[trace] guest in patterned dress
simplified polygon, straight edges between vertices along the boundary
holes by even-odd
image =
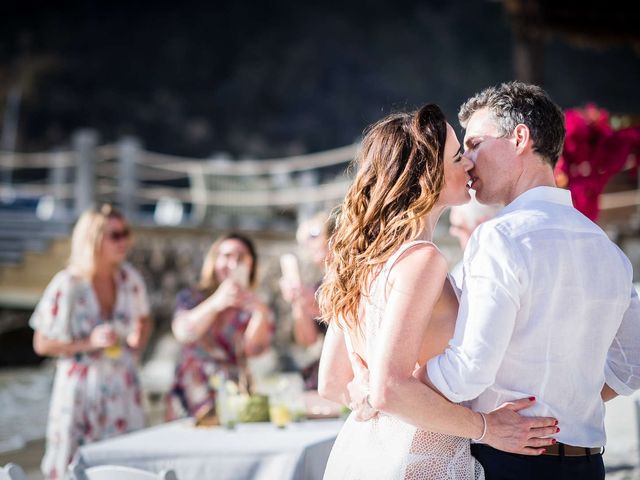
[[[185,289],[178,294],[172,327],[175,337],[183,346],[176,370],[175,382],[168,396],[166,418],[170,420],[186,416],[192,416],[215,405],[215,390],[210,383],[211,376],[220,373],[230,378],[237,377],[239,364],[247,358],[259,355],[270,346],[273,330],[270,310],[254,291],[256,280],[257,257],[255,248],[251,240],[241,235],[233,233],[222,237],[213,244],[206,255],[201,272],[200,284],[196,287]]]
[[[125,260],[130,244],[130,229],[124,217],[110,206],[106,205],[99,210],[91,209],[82,214],[73,230],[70,261],[68,267],[56,274],[46,289],[31,318],[30,324],[34,330],[34,349],[39,355],[57,357],[57,364],[46,436],[46,450],[41,466],[45,478],[50,480],[61,479],[79,446],[143,427],[143,415],[141,391],[138,376],[138,358],[148,339],[151,329],[146,289],[140,274]]]

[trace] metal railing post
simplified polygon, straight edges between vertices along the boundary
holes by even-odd
[[[2,177],[3,194],[0,199],[4,203],[12,203],[15,199],[13,188],[13,170],[15,166],[14,154],[17,140],[19,113],[22,96],[22,91],[21,87],[16,85],[10,88],[7,99],[4,115],[4,119],[0,141],[0,150],[6,152],[6,164],[4,169],[0,170]]]
[[[91,129],[83,129],[74,133],[72,141],[76,157],[75,198],[75,211],[76,215],[80,214],[86,209],[94,205],[95,201],[96,173],[95,166],[96,155],[95,154],[95,148],[98,142],[98,136],[97,132]]]
[[[131,221],[136,221],[139,214],[138,203],[136,197],[136,193],[138,186],[137,166],[140,158],[141,144],[136,138],[130,137],[124,137],[118,143],[118,190],[117,197],[121,210],[127,219]]]
[[[66,218],[68,214],[68,195],[65,194],[65,187],[68,177],[68,172],[65,163],[65,155],[59,151],[55,151],[53,157],[48,179],[49,183],[49,189],[53,203],[52,219],[60,220]]]

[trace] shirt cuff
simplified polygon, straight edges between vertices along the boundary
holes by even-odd
[[[442,374],[438,361],[441,356],[436,356],[428,361],[426,371],[430,381],[439,391],[442,394],[452,402],[458,403],[466,399],[453,392]]]
[[[618,394],[627,396],[632,394],[635,391],[624,383],[625,382],[620,381],[608,364],[605,364],[605,380],[607,385],[611,388]]]

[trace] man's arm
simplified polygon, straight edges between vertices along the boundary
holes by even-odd
[[[484,431],[484,421],[481,415],[451,402],[425,385],[413,376],[416,361],[434,305],[439,297],[446,274],[446,261],[431,247],[421,247],[401,258],[391,271],[390,280],[391,286],[380,331],[376,357],[369,360],[371,368],[370,391],[370,402],[373,407],[425,430],[469,438],[480,438]],[[542,453],[543,447],[554,443],[552,438],[540,438],[557,433],[555,418],[520,417],[516,412],[532,405],[533,400],[525,399],[507,405],[499,411],[486,415],[486,436],[482,439],[497,448],[516,453],[535,455]]]
[[[509,451],[534,455],[542,452],[542,447],[549,445],[554,441],[549,438],[533,438],[550,435],[556,432],[555,419],[528,418],[519,416],[515,411],[532,405],[528,399],[491,416],[482,416],[464,407],[452,403],[416,379],[413,374],[418,356],[434,306],[440,296],[447,269],[447,262],[433,246],[422,246],[411,250],[401,258],[392,269],[389,276],[390,289],[380,332],[376,358],[369,359],[371,366],[371,404],[375,408],[426,430],[469,438],[479,438],[486,434],[482,440],[502,441],[501,446]],[[534,428],[539,425],[540,431]]]
[[[460,406],[451,403],[427,387],[412,376],[433,308],[441,294],[447,268],[446,261],[433,245],[424,244],[408,250],[390,270],[387,301],[382,319],[374,358],[368,359],[370,367],[370,403],[374,408],[427,430],[470,438],[482,436],[483,420],[480,415]]]
[[[606,383],[602,393],[603,400],[607,401],[615,395],[629,395],[640,388],[640,302],[635,287],[631,284],[631,292],[629,305],[623,317],[621,324],[608,352],[605,368],[605,379]]]
[[[511,339],[519,306],[521,293],[527,287],[521,283],[526,276],[522,270],[522,262],[514,246],[498,230],[481,225],[474,233],[465,253],[464,268],[464,286],[454,336],[445,352],[427,362],[428,381],[450,401],[459,402],[474,399],[493,384]]]

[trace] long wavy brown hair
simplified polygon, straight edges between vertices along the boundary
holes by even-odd
[[[367,295],[370,283],[382,266],[402,244],[418,238],[425,226],[425,217],[436,203],[444,183],[444,170],[443,161],[447,129],[445,116],[437,105],[429,104],[412,113],[395,113],[370,126],[365,132],[360,151],[353,164],[358,169],[355,179],[348,191],[337,218],[337,227],[330,240],[330,250],[325,279],[318,293],[322,321],[329,323],[333,322],[354,332],[361,331],[358,311],[361,297]]]

